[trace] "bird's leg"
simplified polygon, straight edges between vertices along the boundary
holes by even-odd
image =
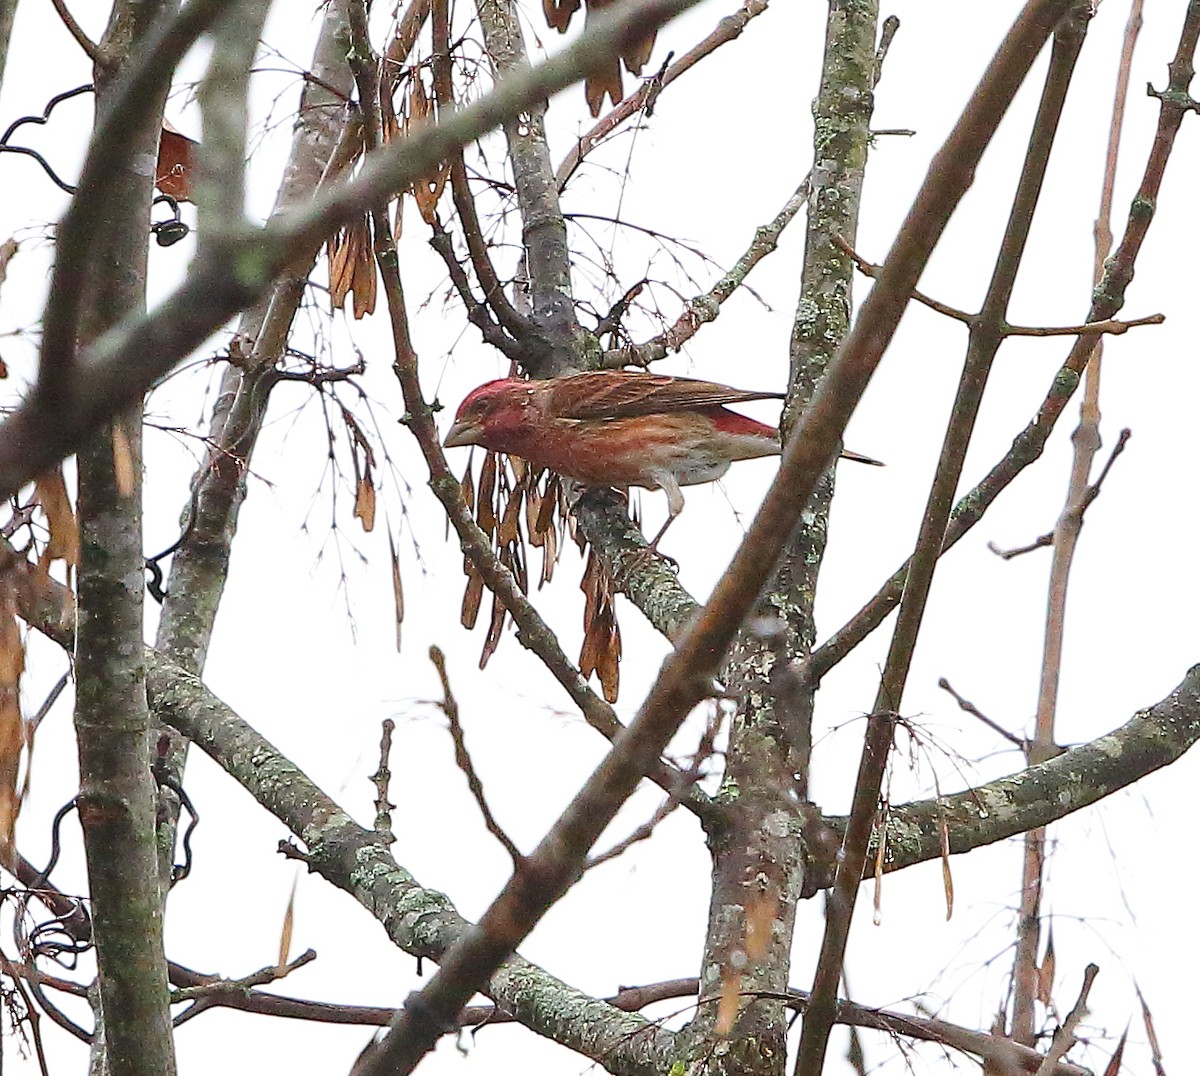
[[[658,553],[658,544],[670,526],[681,513],[684,507],[684,499],[679,485],[673,474],[662,474],[657,476],[660,486],[667,495],[668,503],[668,517],[649,545],[650,552]]]

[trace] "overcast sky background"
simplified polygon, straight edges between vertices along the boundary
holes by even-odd
[[[485,672],[477,669],[488,605],[470,636],[458,624],[462,563],[404,428],[385,317],[349,324],[340,316],[319,330],[339,366],[365,355],[369,412],[389,451],[375,532],[365,535],[351,517],[353,490],[330,480],[321,406],[304,386],[281,386],[255,464],[205,681],[367,826],[381,720],[397,721],[392,764],[396,859],[475,918],[508,877],[507,855],[487,836],[454,762],[427,646],[444,648],[471,750],[496,815],[521,848],[532,848],[606,747],[509,631]],[[1076,744],[1112,729],[1168,693],[1200,655],[1194,613],[1200,592],[1195,556],[1198,380],[1194,309],[1200,122],[1186,119],[1123,316],[1166,313],[1167,323],[1106,341],[1102,405],[1106,453],[1126,425],[1134,436],[1088,516],[1072,577],[1057,739]],[[576,176],[563,202],[567,211],[612,214],[689,242],[727,268],[794,190],[809,166],[825,7],[780,2],[661,98],[649,127],[616,139]],[[1056,1004],[1066,1013],[1089,960],[1100,965],[1087,1034],[1110,1036],[1089,1059],[1100,1070],[1127,1021],[1143,1045],[1135,983],[1153,1010],[1168,1072],[1182,1072],[1191,1050],[1190,970],[1198,954],[1190,888],[1196,760],[1194,756],[1052,829],[1046,902],[1057,952]],[[1020,768],[1019,756],[936,688],[941,676],[1014,733],[1031,732],[1042,641],[1048,553],[1002,562],[985,545],[1020,546],[1054,526],[1065,490],[1074,405],[1044,456],[940,566],[903,709],[954,757],[894,757],[893,801],[956,790]],[[235,978],[274,962],[288,894],[298,884],[293,955],[312,946],[320,959],[279,985],[280,992],[338,1002],[394,1005],[419,984],[414,964],[354,902],[274,852],[285,831],[206,758],[193,753],[186,785],[201,814],[194,874],[171,895],[166,935],[172,959]],[[912,549],[967,337],[962,326],[914,305],[853,420],[847,445],[887,461],[886,469],[841,467],[817,618],[823,638],[849,618]],[[955,916],[947,923],[938,863],[886,878],[878,927],[865,889],[846,962],[854,1001],[906,1009],[909,1000],[965,1025],[987,1027],[1003,996],[1020,874],[1019,841],[954,859]],[[594,993],[697,973],[708,903],[708,858],[695,820],[679,812],[647,842],[585,876],[520,951],[576,987]],[[925,171],[1019,6],[897,1],[883,9],[902,20],[876,96],[875,128],[912,128],[916,136],[880,138],[870,157],[858,249],[881,261]],[[1091,292],[1092,238],[1116,64],[1128,6],[1109,0],[1092,22],[1010,315],[1015,324],[1052,325],[1082,321]],[[782,389],[803,244],[802,218],[738,296],[686,348],[656,369],[761,389]],[[1042,56],[923,278],[922,289],[955,307],[976,309],[990,274],[1045,66]],[[179,1030],[179,1072],[345,1072],[371,1033],[215,1010]],[[445,273],[410,215],[400,258],[426,390],[452,409],[471,387],[508,369],[446,298]],[[260,218],[270,208],[317,22],[310,5],[276,5],[258,81],[249,211]],[[766,460],[739,464],[721,484],[687,490],[687,510],[663,542],[691,593],[703,598],[729,559],[777,464]],[[818,699],[813,796],[827,812],[845,811],[891,622],[829,676]],[[66,201],[28,159],[0,157],[0,233],[25,239],[0,296],[0,333],[36,325],[53,248],[43,237]],[[1070,340],[1011,340],[1000,352],[963,477],[972,484],[1000,457],[1040,402]],[[48,6],[20,5],[0,110],[4,125],[91,76]],[[1164,84],[1185,4],[1150,4],[1135,60],[1114,215],[1118,238],[1159,111],[1142,87]],[[582,1074],[588,1062],[513,1026],[441,1044],[422,1072]],[[40,729],[19,845],[38,864],[48,855],[50,816],[78,787],[68,691]],[[147,552],[158,552],[176,538],[197,444],[153,430],[147,434]],[[632,716],[668,647],[622,598],[618,608],[625,645],[619,715]],[[536,602],[572,656],[580,645],[582,563],[572,545]],[[201,363],[151,396],[153,420],[196,427],[220,371]],[[23,130],[67,178],[76,175],[91,106],[86,98],[63,106],[47,128]],[[593,229],[625,285],[673,272],[667,254],[638,235],[611,236]],[[737,4],[710,0],[662,31],[649,67],[686,50]],[[589,124],[581,88],[557,97],[549,115],[556,162]],[[791,982],[807,989],[821,935],[821,903],[801,908]],[[32,638],[24,704],[33,711],[65,665],[61,653]],[[387,528],[399,536],[407,603],[403,651],[395,652]],[[151,253],[152,303],[179,281],[191,241]],[[69,892],[84,887],[79,830],[69,821],[56,882]],[[15,391],[34,370],[34,340],[0,337]],[[617,840],[654,810],[658,791],[643,788],[604,838]],[[52,1072],[82,1071],[84,1049],[48,1029]],[[592,298],[594,246],[574,232],[580,297]],[[869,1063],[902,1071],[895,1045],[864,1032]],[[184,133],[199,135],[198,111],[181,91],[167,113]],[[76,2],[78,19],[98,37],[106,5]],[[664,497],[642,494],[648,533],[664,518]],[[536,4],[526,5],[538,41],[557,49]],[[916,1071],[945,1071],[937,1049],[921,1048]],[[1127,1052],[1126,1072],[1151,1071],[1145,1045]],[[829,1073],[848,1072],[838,1031]],[[719,270],[687,262],[704,289]],[[10,1071],[36,1071],[6,1043]],[[695,745],[695,720],[677,742],[682,752]],[[678,313],[667,290],[656,291],[668,318]],[[382,42],[389,12],[381,5],[374,30]],[[765,403],[748,410],[773,422],[777,411]]]

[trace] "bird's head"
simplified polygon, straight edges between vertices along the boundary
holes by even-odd
[[[507,451],[508,434],[517,431],[534,396],[534,388],[530,382],[519,378],[507,378],[488,382],[474,389],[463,401],[443,442],[445,447],[476,445],[502,451]]]

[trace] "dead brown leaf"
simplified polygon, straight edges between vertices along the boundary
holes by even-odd
[[[341,229],[325,244],[329,265],[329,280],[331,303],[333,310],[343,309],[347,295],[353,295],[353,318],[358,321],[375,309],[377,276],[369,220],[363,216],[346,228]]]
[[[52,560],[61,559],[70,567],[78,565],[79,549],[79,534],[77,521],[67,492],[61,465],[35,479],[35,498],[46,518],[49,535],[48,543],[41,557],[42,567],[47,567]]]
[[[369,470],[359,478],[356,491],[354,517],[360,519],[365,532],[370,533],[374,527],[376,508],[376,492]]]
[[[14,238],[10,237],[0,245],[0,286],[4,283],[6,279],[8,266],[11,260],[19,250],[19,244]]]
[[[1162,1054],[1154,1026],[1152,1016],[1144,996],[1139,988],[1135,983],[1135,988],[1141,1006],[1144,1024],[1151,1052],[1152,1062],[1157,1076],[1165,1076],[1165,1071],[1162,1064]]]
[[[181,201],[191,201],[191,178],[194,167],[194,150],[198,143],[179,132],[164,120],[159,146],[155,184],[159,191]]]
[[[589,555],[580,587],[585,594],[584,639],[579,660],[580,672],[586,679],[594,673],[599,677],[605,699],[610,703],[617,702],[619,690],[619,665],[621,654],[620,632],[615,613],[615,604],[612,582],[593,548]]]
[[[390,526],[389,528],[389,546],[391,562],[394,599],[396,634],[396,646],[398,653],[401,648],[401,632],[404,615],[404,600],[402,580],[397,553]]]
[[[951,867],[948,825],[944,816],[939,819],[943,882],[946,906],[946,918],[948,922],[952,918],[954,903],[954,891]]]
[[[292,943],[294,924],[295,902],[297,890],[298,874],[293,876],[293,881],[282,924],[279,947],[277,969],[282,974],[287,967],[288,957]]]
[[[1056,964],[1052,923],[1048,929],[1046,950],[1041,964],[1036,970],[1037,1000],[1049,1009],[1052,1005],[1053,986]]]
[[[1103,1076],[1119,1076],[1123,1059],[1123,1055],[1128,1033],[1128,1025],[1123,1033],[1111,1058],[1104,1071]]]

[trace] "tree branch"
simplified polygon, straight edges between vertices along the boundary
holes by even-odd
[[[1005,41],[931,168],[889,255],[882,276],[787,445],[780,470],[731,565],[717,585],[706,608],[680,639],[639,713],[540,844],[510,880],[475,929],[448,952],[439,971],[422,991],[412,996],[387,1037],[361,1060],[355,1075],[410,1071],[478,988],[573,882],[589,848],[661,753],[690,710],[711,690],[711,680],[737,629],[766,581],[803,507],[838,452],[842,432],[896,328],[912,290],[934,246],[971,181],[978,162],[1039,49],[1066,8],[1069,0],[1036,0],[1028,6]]]
[[[392,941],[411,955],[440,962],[455,941],[479,930],[460,916],[443,894],[424,888],[397,862],[374,832],[358,825],[302,772],[205,688],[195,676],[158,658],[148,668],[148,692],[153,713],[196,744],[296,835],[309,850],[303,856],[309,867],[360,902],[383,925]],[[673,1034],[642,1018],[585,995],[517,956],[506,960],[482,986],[484,993],[529,1028],[599,1063],[632,1076],[660,1076],[665,1058],[671,1057]]]
[[[357,179],[332,186],[304,208],[290,212],[228,244],[221,259],[198,257],[186,281],[148,316],[124,320],[75,362],[69,334],[79,310],[69,286],[80,281],[60,242],[50,305],[56,312],[46,320],[42,352],[53,356],[46,375],[52,391],[36,391],[0,427],[0,497],[13,494],[29,479],[78,447],[80,439],[201,343],[231,315],[257,302],[299,255],[315,249],[333,229],[371,210],[391,193],[421,177],[454,150],[578,80],[601,59],[616,54],[628,39],[659,25],[693,5],[697,0],[628,0],[592,23],[574,43],[534,69],[523,69],[501,80],[491,94],[438,123],[391,144],[365,165]],[[185,37],[190,44],[225,0],[197,0],[183,8],[179,29],[154,53],[155,61],[176,55]],[[127,144],[121,139],[105,140],[114,115],[124,120],[137,115],[124,94],[109,114],[84,171],[88,175],[121,156]],[[85,255],[87,219],[69,227],[75,256]],[[141,91],[162,81],[162,73],[138,76],[133,85]],[[73,207],[88,200],[77,195]]]
[[[1094,290],[1085,325],[1110,319],[1120,310],[1140,251],[1156,212],[1158,196],[1176,136],[1185,115],[1192,110],[1188,89],[1193,73],[1191,61],[1200,31],[1200,2],[1191,0],[1185,19],[1178,49],[1170,68],[1168,89],[1159,95],[1160,116],[1139,188],[1132,201],[1122,242],[1107,263],[1102,281]],[[1010,450],[973,489],[959,499],[953,510],[940,552],[945,553],[972,528],[1004,489],[1028,466],[1040,456],[1057,421],[1075,391],[1095,341],[1089,335],[1078,338],[1033,419],[1016,437]],[[884,621],[901,597],[910,565],[906,561],[851,620],[814,651],[806,665],[806,676],[817,682]]]

